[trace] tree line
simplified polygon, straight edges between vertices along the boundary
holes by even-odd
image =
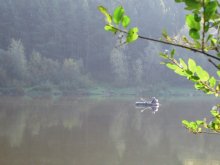
[[[1,4],[0,9],[0,50],[1,61],[0,70],[0,87],[2,88],[19,86],[23,88],[31,87],[46,84],[51,84],[54,86],[68,86],[73,88],[71,89],[85,88],[94,84],[107,84],[115,86],[147,86],[156,82],[160,82],[161,77],[165,82],[174,84],[179,79],[168,72],[162,74],[162,68],[155,64],[160,63],[155,50],[165,48],[158,45],[148,43],[146,44],[138,44],[128,48],[126,46],[121,48],[113,42],[109,41],[109,36],[105,35],[101,28],[102,24],[101,22],[102,18],[97,11],[97,6],[103,1],[97,0],[52,0],[21,0],[23,1],[0,0]],[[157,0],[159,1],[129,2],[130,3],[123,2],[129,13],[134,16],[133,23],[139,25],[143,29],[147,29],[146,32],[152,36],[158,37],[157,31],[161,31],[161,23],[171,31],[177,31],[182,25],[181,20],[184,19],[172,0]],[[104,3],[113,8],[116,2],[112,0]],[[147,13],[144,6],[149,6]],[[139,14],[142,12],[146,13],[146,15]],[[174,9],[171,12],[170,8]],[[141,18],[136,17],[141,15]]]
[[[10,44],[7,50],[1,50],[0,57],[0,61],[1,65],[0,70],[0,85],[2,89],[12,88],[16,88],[16,91],[20,93],[24,92],[23,88],[33,87],[32,88],[39,86],[45,90],[49,90],[53,87],[60,88],[63,90],[74,90],[78,88],[85,88],[89,83],[89,79],[87,75],[83,73],[83,65],[82,61],[71,58],[66,58],[61,61],[56,60],[42,56],[40,53],[34,50],[28,58],[25,53],[25,49],[21,41],[19,40],[12,39]],[[10,90],[6,90],[6,94],[11,91]]]

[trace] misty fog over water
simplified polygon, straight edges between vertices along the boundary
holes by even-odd
[[[31,100],[15,97],[1,97],[0,104],[1,111],[0,112],[0,142],[1,146],[0,151],[0,164],[9,165],[26,165],[33,164],[56,165],[66,164],[67,165],[100,165],[104,164],[109,165],[132,165],[136,164],[145,165],[145,164],[154,165],[164,164],[169,165],[184,164],[182,165],[199,164],[203,165],[212,164],[219,164],[219,137],[210,135],[194,135],[186,131],[181,125],[181,120],[185,118],[192,120],[196,118],[201,118],[208,115],[207,109],[216,102],[212,100],[201,98],[196,100],[182,99],[160,99],[161,105],[158,112],[154,114],[151,110],[147,110],[142,113],[140,109],[136,109],[133,103],[136,99],[120,99],[108,98],[99,100],[86,98],[63,97],[58,100],[54,100],[49,98],[38,98]]]

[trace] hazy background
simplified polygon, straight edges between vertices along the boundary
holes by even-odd
[[[184,14],[183,5],[174,3],[174,0],[155,0],[123,1],[110,0],[106,1],[94,0],[0,0],[0,90],[2,94],[23,94],[35,91],[54,91],[58,93],[87,93],[95,88],[136,88],[157,90],[180,85],[184,88],[188,83],[174,74],[163,66],[159,64],[161,60],[159,56],[159,52],[169,48],[168,46],[140,40],[135,43],[128,46],[118,47],[117,42],[117,36],[112,36],[112,34],[105,32],[103,28],[105,24],[103,15],[97,11],[97,5],[104,5],[112,13],[114,8],[121,4],[123,5],[127,13],[132,19],[131,25],[139,27],[141,35],[152,37],[160,39],[162,30],[166,29],[171,36],[187,33],[184,24]],[[189,57],[190,52],[185,53],[182,49],[179,53],[184,58]],[[201,60],[204,65],[208,65],[206,59]]]

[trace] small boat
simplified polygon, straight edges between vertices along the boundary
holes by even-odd
[[[154,97],[152,97],[152,101],[149,101],[151,102],[144,100],[146,99],[140,99],[143,100],[135,103],[136,106],[149,107],[155,107],[159,106],[159,102],[158,99],[157,99]]]
[[[152,101],[146,101],[145,99],[141,98],[141,101],[135,103],[136,107],[137,108],[141,108],[141,112],[143,112],[148,109],[151,109],[153,114],[154,114],[158,111],[160,103],[159,105],[159,103],[158,99],[157,99],[154,97],[152,97]]]

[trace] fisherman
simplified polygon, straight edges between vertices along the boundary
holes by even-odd
[[[152,97],[152,99],[151,103],[154,104],[159,104],[158,98],[157,100],[155,97]]]

